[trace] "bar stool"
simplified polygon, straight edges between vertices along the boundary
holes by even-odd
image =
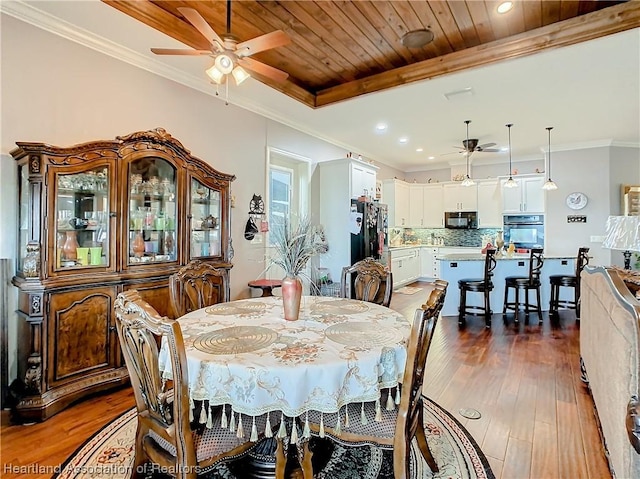
[[[493,270],[495,269],[497,262],[495,258],[496,249],[487,249],[485,258],[484,269],[484,278],[462,279],[458,281],[458,286],[460,290],[459,317],[459,325],[464,326],[466,322],[465,317],[468,314],[476,316],[485,316],[485,327],[490,328],[491,324],[490,293],[494,287],[492,282]],[[467,292],[483,292],[484,306],[467,305]]]
[[[506,315],[508,309],[514,309],[515,321],[518,322],[518,312],[520,304],[520,300],[519,293],[521,289],[524,290],[524,298],[522,304],[525,308],[525,312],[528,316],[530,308],[535,308],[538,314],[540,324],[542,321],[542,315],[540,293],[541,284],[540,279],[540,275],[544,261],[542,248],[532,248],[530,252],[529,273],[527,277],[511,276],[505,277],[505,289],[503,311],[503,315]],[[529,303],[529,290],[536,290],[536,305]],[[515,297],[513,302],[508,302],[509,291],[512,287],[514,289]]]
[[[579,247],[578,254],[576,260],[576,267],[574,275],[552,275],[549,277],[551,288],[551,297],[549,314],[557,315],[560,306],[571,309],[575,309],[576,313],[576,318],[579,322],[580,316],[580,274],[589,261],[588,254],[590,247]],[[563,300],[559,299],[560,287],[567,287],[574,288],[574,296],[573,300]]]

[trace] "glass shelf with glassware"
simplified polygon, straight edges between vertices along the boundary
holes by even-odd
[[[221,213],[221,208],[220,191],[209,188],[194,178],[191,182],[191,189],[192,193],[191,204],[190,258],[211,257],[220,256],[222,244],[219,225],[219,221]]]
[[[58,174],[56,178],[56,210],[55,237],[56,241],[55,258],[55,270],[61,270],[71,268],[104,267],[107,262],[109,248],[108,241],[109,234],[108,227],[108,208],[109,194],[108,170],[104,167],[98,167],[90,170],[71,174]]]
[[[160,158],[145,159],[134,161],[130,164],[129,189],[129,264],[168,262],[176,260],[175,234],[176,224],[175,180],[176,176],[175,168],[168,162]]]

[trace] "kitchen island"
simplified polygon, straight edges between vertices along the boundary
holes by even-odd
[[[439,277],[450,282],[442,312],[442,316],[449,316],[458,315],[460,292],[458,286],[458,280],[466,278],[482,278],[484,274],[484,266],[485,256],[479,253],[464,253],[460,254],[446,254],[436,256],[436,260],[440,263]],[[493,272],[492,280],[494,287],[490,296],[491,309],[493,313],[502,313],[505,287],[505,277],[510,276],[528,276],[529,268],[529,254],[515,254],[511,257],[506,256],[496,257],[497,265]],[[557,274],[575,274],[575,256],[550,255],[545,257],[541,275],[541,307],[543,311],[549,311],[550,291],[549,276]],[[483,300],[482,293],[468,293],[467,298],[467,305],[481,305]],[[573,296],[573,290],[566,288],[561,288],[561,300]],[[534,292],[530,292],[531,298],[530,302],[535,302]]]

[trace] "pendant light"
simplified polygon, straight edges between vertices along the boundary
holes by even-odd
[[[518,186],[518,184],[512,177],[512,164],[511,141],[511,128],[514,124],[507,124],[508,131],[509,153],[509,179],[505,182],[504,187],[507,188],[514,188]]]
[[[542,189],[550,191],[551,190],[555,190],[558,188],[555,182],[552,180],[550,175],[551,171],[551,154],[550,139],[551,131],[554,127],[546,127],[548,134],[548,166],[547,164],[548,177],[547,181],[543,184]]]
[[[466,138],[467,140],[465,145],[466,167],[466,176],[461,184],[466,187],[475,185],[475,182],[470,178],[469,171],[470,173],[469,164],[469,158],[472,152],[468,151],[469,139],[469,124],[472,120],[465,120],[466,128]]]

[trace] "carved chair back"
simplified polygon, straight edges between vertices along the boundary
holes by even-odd
[[[529,283],[532,287],[540,283],[540,276],[542,269],[544,261],[543,252],[543,248],[532,248],[530,252],[529,277]]]
[[[490,248],[486,250],[485,262],[484,267],[484,278],[483,276],[485,287],[487,287],[491,284],[492,280],[493,272],[497,264],[497,261],[495,257],[497,250],[494,248]]]
[[[579,247],[576,263],[576,273],[575,271],[576,280],[579,284],[580,280],[580,275],[585,266],[587,266],[589,262],[589,255],[588,255],[590,248],[588,247]]]
[[[427,302],[422,309],[416,310],[410,336],[407,347],[407,360],[404,371],[402,385],[402,393],[398,411],[398,416],[395,429],[394,452],[394,478],[410,478],[409,469],[411,443],[415,437],[419,447],[428,462],[433,460],[427,444],[423,426],[423,411],[422,390],[425,374],[427,357],[433,335],[446,295],[446,284],[443,288],[433,289]]]
[[[170,276],[169,282],[171,303],[175,319],[192,311],[215,304],[229,301],[230,296],[228,270],[214,267],[208,263],[198,260],[193,260],[182,268],[176,273]]]
[[[391,300],[393,286],[392,273],[379,262],[370,257],[357,262],[351,266],[342,268],[340,296],[344,298],[349,297],[347,292],[349,283],[353,278],[351,297],[360,300],[379,304],[388,307]]]

